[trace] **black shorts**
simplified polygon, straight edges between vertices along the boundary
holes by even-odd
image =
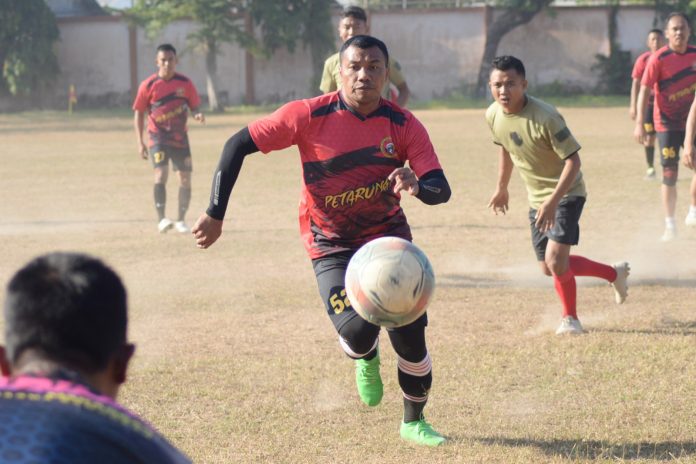
[[[654,126],[654,121],[653,117],[654,105],[653,103],[649,103],[646,110],[644,121],[644,129],[647,135],[654,135],[656,132]]]
[[[337,331],[340,332],[341,328],[355,317],[361,317],[353,308],[347,296],[345,288],[345,272],[351,257],[358,250],[353,250],[334,254],[311,260],[316,277],[321,297],[329,316]],[[414,322],[404,327],[410,327],[416,324],[427,326],[427,312]],[[387,330],[400,330],[396,328]]]
[[[679,153],[685,138],[685,131],[669,131],[665,132],[657,132],[657,139],[659,144],[661,165],[664,167],[678,167],[679,159]]]
[[[167,167],[170,159],[171,159],[174,171],[191,172],[192,170],[192,161],[190,147],[180,148],[165,146],[155,146],[150,148],[150,156],[154,167]]]
[[[579,221],[585,201],[585,197],[573,196],[563,198],[556,209],[554,226],[550,231],[543,233],[535,226],[537,209],[529,209],[529,216],[532,244],[538,261],[544,261],[546,248],[549,239],[559,243],[571,245],[577,245],[579,241]]]

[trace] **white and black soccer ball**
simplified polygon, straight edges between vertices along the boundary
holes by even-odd
[[[346,270],[345,283],[348,298],[356,312],[366,320],[374,324],[389,328],[407,325],[419,318],[425,311],[434,292],[435,280],[432,267],[426,255],[414,244],[401,238],[393,237],[381,237],[365,244],[353,255]]]

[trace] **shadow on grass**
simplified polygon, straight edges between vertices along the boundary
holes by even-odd
[[[635,278],[637,279],[630,278],[630,285],[635,286],[653,286],[676,287],[680,288],[684,287],[689,288],[696,288],[696,279],[692,278],[687,279],[669,278]]]
[[[654,334],[667,335],[677,335],[696,336],[696,321],[681,321],[668,317],[663,317],[660,323],[656,324],[655,328],[647,329],[592,329],[592,332],[617,333],[634,334],[645,334],[650,335]]]
[[[539,440],[527,438],[479,437],[473,439],[484,444],[511,447],[535,447],[549,456],[577,459],[639,460],[647,459],[668,461],[680,458],[687,458],[696,456],[696,441],[681,441],[618,443],[613,443],[606,441],[591,440],[587,441],[563,440]]]

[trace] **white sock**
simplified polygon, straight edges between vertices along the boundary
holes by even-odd
[[[689,212],[688,214],[692,216],[696,216],[696,205],[690,205]]]
[[[665,220],[665,227],[671,229],[675,229],[676,227],[676,222],[674,217],[666,217]]]

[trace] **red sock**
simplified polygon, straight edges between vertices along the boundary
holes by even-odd
[[[585,276],[598,277],[608,281],[609,282],[613,282],[617,276],[616,270],[611,266],[593,261],[581,256],[571,255],[569,258],[569,266],[575,276]]]
[[[563,307],[563,317],[571,316],[577,320],[576,305],[576,283],[574,274],[572,270],[568,269],[564,274],[560,275],[553,274],[554,285]]]

